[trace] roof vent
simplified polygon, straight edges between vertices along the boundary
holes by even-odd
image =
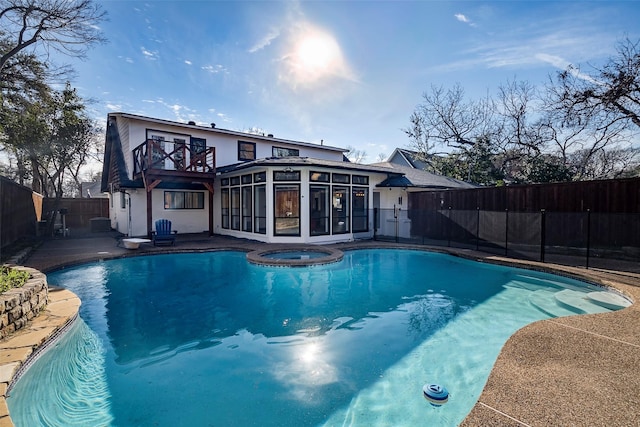
[[[191,125],[196,125],[195,121],[189,121],[188,124]]]
[[[215,128],[216,126],[216,124],[215,123],[211,123],[211,128]]]
[[[271,134],[266,135],[270,138],[273,138],[274,136],[274,135],[270,133]]]

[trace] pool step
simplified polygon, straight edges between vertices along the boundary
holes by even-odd
[[[511,280],[502,286],[509,288],[523,289],[531,291],[544,290],[553,290],[558,288],[552,288],[547,284],[538,284],[523,280]]]
[[[511,281],[519,284],[527,289],[537,290],[538,289],[547,289],[551,288],[558,289],[564,289],[568,286],[566,284],[562,284],[552,280],[543,279],[538,277],[519,274]]]
[[[608,312],[611,310],[600,305],[596,304],[589,299],[585,293],[566,289],[559,292],[555,293],[555,299],[559,304],[577,312],[578,313],[590,314]]]
[[[539,290],[532,292],[529,296],[529,301],[532,305],[548,315],[554,317],[561,317],[579,314],[579,312],[570,309],[559,305],[555,297],[556,292],[548,290]]]
[[[628,307],[632,304],[629,300],[620,295],[613,292],[598,291],[594,292],[590,292],[585,296],[593,303],[611,310],[616,310]]]

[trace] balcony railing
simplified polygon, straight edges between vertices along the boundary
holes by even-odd
[[[186,175],[199,174],[215,174],[215,147],[209,147],[191,146],[183,142],[160,141],[149,139],[138,146],[132,151],[133,157],[133,172],[134,178],[138,177],[144,172],[149,172],[160,173],[164,175],[180,175],[181,172]]]

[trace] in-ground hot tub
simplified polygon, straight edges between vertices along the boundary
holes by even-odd
[[[343,257],[343,252],[339,250],[331,248],[312,246],[314,247],[274,249],[267,249],[254,251],[247,254],[247,260],[253,264],[273,266],[307,266],[312,265],[327,264],[340,261]]]

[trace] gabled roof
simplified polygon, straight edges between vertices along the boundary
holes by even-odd
[[[406,166],[401,166],[397,164],[386,162],[373,164],[376,166],[383,167],[390,169],[403,176],[401,180],[396,177],[391,177],[379,184],[378,187],[410,187],[438,189],[457,188],[473,188],[477,187],[476,185],[445,176],[435,174],[422,170]]]
[[[127,173],[125,160],[121,142],[117,127],[116,118],[110,116],[107,122],[107,126],[105,142],[105,152],[102,175],[101,188],[101,192],[110,192],[113,188],[117,189],[121,188],[138,188],[143,186],[141,181],[136,182],[128,178]]]
[[[396,164],[402,166],[406,166],[417,169],[421,170],[425,170],[428,166],[426,162],[422,160],[420,154],[417,152],[406,149],[400,148],[396,148],[392,154],[388,157],[387,163],[391,163]]]
[[[321,144],[293,140],[278,138],[274,137],[272,134],[264,135],[242,132],[215,127],[213,123],[209,126],[196,125],[192,122],[188,123],[172,121],[168,120],[148,117],[129,113],[116,112],[109,113],[109,117],[121,117],[129,119],[143,121],[170,126],[178,127],[196,130],[201,132],[205,132],[222,135],[229,135],[240,138],[250,139],[286,144],[308,147],[319,148],[330,151],[334,151],[344,153],[348,151],[347,149]]]

